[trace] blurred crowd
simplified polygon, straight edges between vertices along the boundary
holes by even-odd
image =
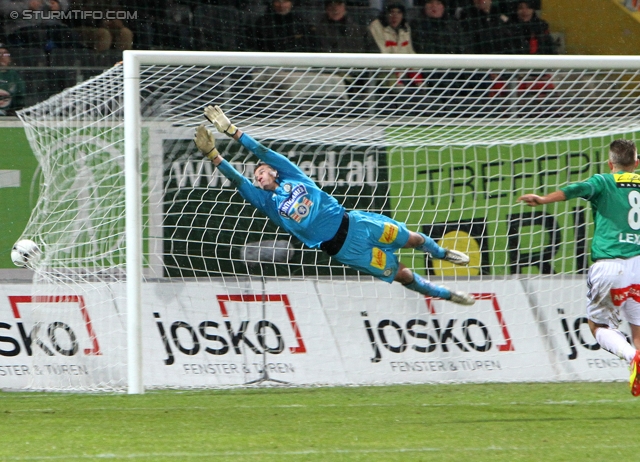
[[[556,54],[557,50],[546,22],[539,17],[540,0],[213,0],[161,0],[156,2],[105,0],[0,0],[1,33],[0,38],[0,115],[11,114],[25,103],[25,84],[18,73],[10,68],[12,62],[21,68],[54,69],[74,67],[105,68],[120,60],[122,51],[130,49],[356,53],[407,53]],[[43,94],[57,92],[69,83],[64,78],[48,79]]]

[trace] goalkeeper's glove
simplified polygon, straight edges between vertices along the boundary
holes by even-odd
[[[196,130],[194,141],[199,151],[207,158],[211,160],[215,159],[219,155],[219,151],[215,148],[215,139],[212,133],[202,123]]]
[[[207,106],[204,110],[204,114],[207,119],[214,125],[219,132],[224,133],[230,137],[234,136],[238,130],[236,126],[232,124],[225,114],[223,112],[219,106]]]

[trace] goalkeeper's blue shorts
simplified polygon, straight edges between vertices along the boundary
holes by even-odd
[[[396,221],[383,215],[359,211],[350,211],[349,216],[349,227],[347,235],[341,249],[334,257],[338,261],[363,273],[371,275],[389,283],[393,282],[398,269],[398,259],[395,253],[407,243],[410,233],[405,224]]]

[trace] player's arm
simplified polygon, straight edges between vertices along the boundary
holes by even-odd
[[[265,200],[265,195],[263,191],[253,186],[251,182],[239,172],[228,162],[224,159],[215,146],[215,139],[213,135],[204,125],[200,125],[196,130],[194,141],[198,149],[204,157],[210,160],[218,169],[239,191],[243,198],[260,210],[264,210]]]
[[[523,202],[533,207],[540,205],[552,203],[559,202],[567,200],[567,198],[564,191],[559,190],[544,196],[540,196],[535,194],[526,194],[519,197],[518,200],[519,202]]]
[[[240,188],[246,183],[252,186],[250,182],[228,162],[223,158],[215,146],[215,139],[212,133],[202,123],[196,130],[194,141],[198,149],[203,156],[211,161],[220,171],[223,175],[233,183],[236,188]]]
[[[284,156],[266,147],[233,125],[219,106],[207,106],[204,111],[205,116],[216,128],[220,132],[238,141],[261,160],[274,168],[278,171],[292,177],[297,177],[308,180],[308,178],[297,166]]]

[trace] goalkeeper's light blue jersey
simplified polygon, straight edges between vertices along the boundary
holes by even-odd
[[[635,173],[620,172],[613,174],[597,174],[583,182],[574,183],[560,189],[564,192],[567,199],[571,199],[579,197],[588,200],[592,206],[595,225],[595,229],[591,244],[592,260],[619,258],[628,258],[640,255],[640,175]]]
[[[242,197],[281,227],[311,248],[318,248],[322,242],[332,239],[338,231],[345,209],[334,197],[321,190],[300,168],[284,156],[262,145],[244,132],[239,141],[242,145],[278,172],[277,182],[278,186],[275,191],[266,191],[254,186],[252,182],[237,171],[224,159],[217,169],[237,187]]]

